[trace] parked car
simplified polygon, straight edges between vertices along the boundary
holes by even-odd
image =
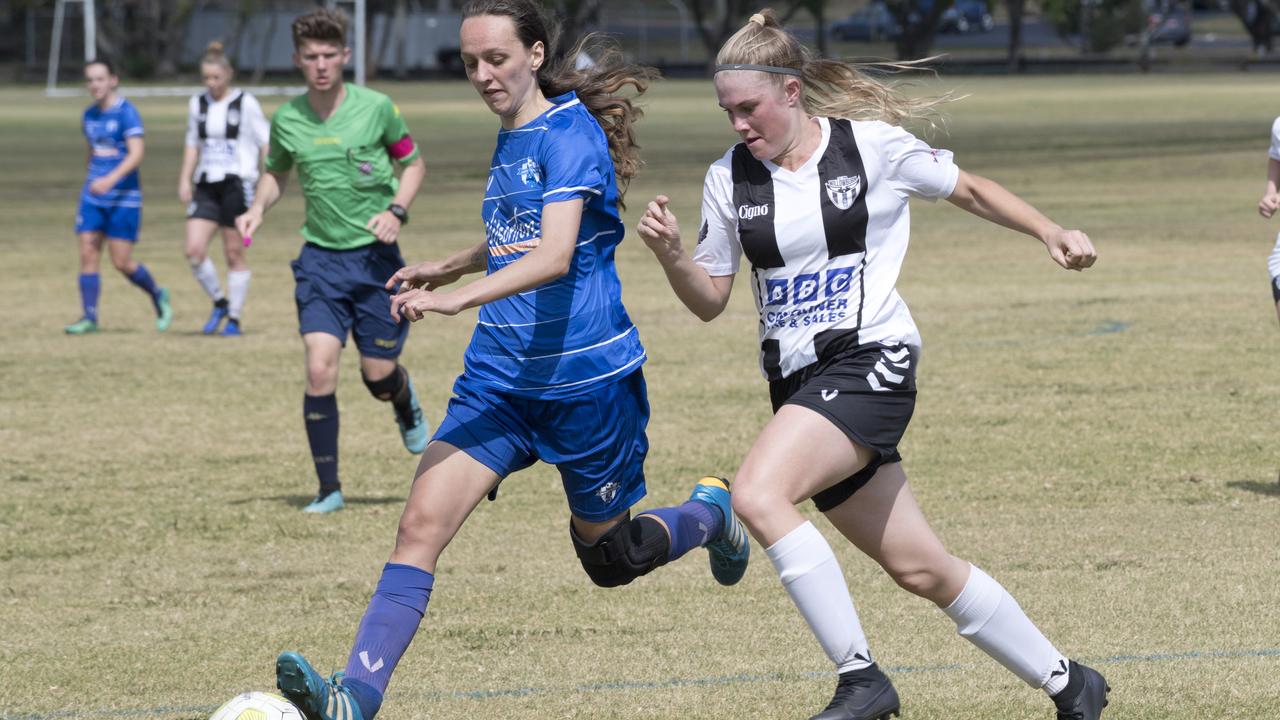
[[[853,13],[844,19],[831,24],[830,33],[833,38],[846,41],[860,41],[869,42],[874,41],[893,40],[901,35],[901,27],[885,3],[877,1]]]
[[[1191,21],[1191,12],[1184,4],[1171,0],[1154,0],[1147,4],[1147,25],[1150,44],[1171,44],[1178,47],[1186,46],[1192,38]]]
[[[944,12],[940,25],[940,30],[949,27],[954,27],[956,32],[985,32],[994,29],[994,20],[990,12],[986,0],[958,0]]]

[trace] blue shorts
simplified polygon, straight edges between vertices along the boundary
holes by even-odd
[[[295,296],[301,334],[323,332],[339,338],[345,346],[348,334],[353,335],[359,352],[364,356],[387,359],[398,359],[408,334],[409,321],[402,319],[397,323],[390,314],[390,292],[384,286],[386,281],[405,264],[397,245],[376,242],[370,245],[348,250],[330,250],[311,243],[305,243],[298,257],[291,264],[296,283]]]
[[[82,197],[77,212],[75,233],[94,232],[101,233],[107,238],[137,242],[141,218],[141,208],[133,206],[105,206],[88,201]]]
[[[555,465],[560,473],[571,512],[576,517],[596,523],[622,514],[646,495],[643,465],[649,447],[645,431],[650,413],[643,373],[638,369],[618,381],[581,395],[555,400],[537,400],[497,393],[474,386],[465,374],[458,378],[445,417],[433,438],[459,448],[503,478],[540,460]]]

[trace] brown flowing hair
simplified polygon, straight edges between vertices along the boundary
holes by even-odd
[[[517,35],[524,47],[531,48],[537,42],[543,43],[546,61],[537,71],[537,82],[544,96],[550,98],[573,91],[605,132],[618,184],[620,205],[631,180],[643,166],[633,128],[644,112],[633,103],[659,75],[656,69],[627,62],[615,43],[599,36],[587,35],[563,56],[558,53],[559,28],[533,0],[471,0],[463,6],[462,18],[486,15],[509,17],[514,23]],[[584,56],[586,62],[578,68],[579,58]]]
[[[925,120],[932,128],[942,124],[936,107],[955,98],[949,94],[936,97],[913,97],[869,75],[868,71],[881,75],[919,71],[935,58],[904,62],[856,63],[816,58],[794,35],[782,28],[772,9],[765,9],[753,15],[745,25],[726,41],[717,55],[716,64],[751,64],[794,69],[802,72],[804,108],[809,115],[866,120],[879,120],[897,126],[908,120]],[[780,85],[788,76],[781,74],[771,74]]]

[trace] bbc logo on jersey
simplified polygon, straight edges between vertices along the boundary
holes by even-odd
[[[844,296],[851,286],[855,267],[828,268],[824,273],[807,273],[788,278],[766,278],[766,306],[801,305]]]

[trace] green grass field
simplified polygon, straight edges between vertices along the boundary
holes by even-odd
[[[1274,98],[1274,77],[1204,74],[1192,77],[962,79],[923,86],[970,94],[948,108],[950,133],[931,140],[954,150],[961,167],[1002,181],[1062,223],[1087,230],[1101,253],[1097,267],[1081,275],[1057,270],[1039,245],[941,204],[916,203],[913,247],[899,283],[925,338],[918,408],[902,449],[916,493],[948,547],[1000,579],[1061,649],[1105,672],[1114,688],[1108,719],[1272,718],[1280,704],[1280,620],[1276,591],[1280,488],[1276,483],[1277,329],[1264,263],[1276,228],[1257,218]],[[0,128],[0,306],[0,719],[202,718],[239,690],[272,688],[274,655],[298,648],[327,670],[339,669],[391,542],[415,462],[400,446],[390,409],[367,396],[352,352],[343,356],[341,465],[350,507],[332,518],[299,514],[315,485],[300,414],[303,374],[288,262],[297,251],[302,202],[294,185],[254,242],[245,338],[228,341],[198,335],[208,305],[181,256],[182,212],[175,191],[186,102],[169,97],[138,100],[147,128],[144,231],[136,253],[173,292],[177,319],[165,336],[153,331],[150,303],[107,265],[103,270],[102,333],[78,339],[61,334],[79,312],[73,218],[85,153],[78,123],[84,99],[47,100],[31,89],[0,88]],[[508,479],[497,503],[483,503],[445,554],[426,621],[396,674],[380,718],[806,718],[825,703],[833,686],[827,662],[758,547],[744,582],[728,590],[713,583],[700,552],[618,591],[594,588],[580,570],[566,533],[567,511],[554,469],[542,465]],[[681,501],[698,474],[732,474],[770,411],[756,362],[756,313],[742,283],[723,317],[705,326],[682,308],[634,234],[618,252],[627,303],[650,352],[650,506]],[[839,555],[876,655],[896,681],[909,720],[1052,718],[1051,705],[960,638],[942,612],[903,591],[819,520]],[[441,255],[480,239],[479,204],[496,124],[466,84],[388,85],[425,150],[430,172],[402,245],[409,260]],[[629,192],[628,227],[653,193],[670,193],[687,230],[695,227],[704,169],[734,141],[705,81],[654,86],[640,135],[649,167]],[[433,423],[441,417],[475,312],[417,323],[404,355]]]

